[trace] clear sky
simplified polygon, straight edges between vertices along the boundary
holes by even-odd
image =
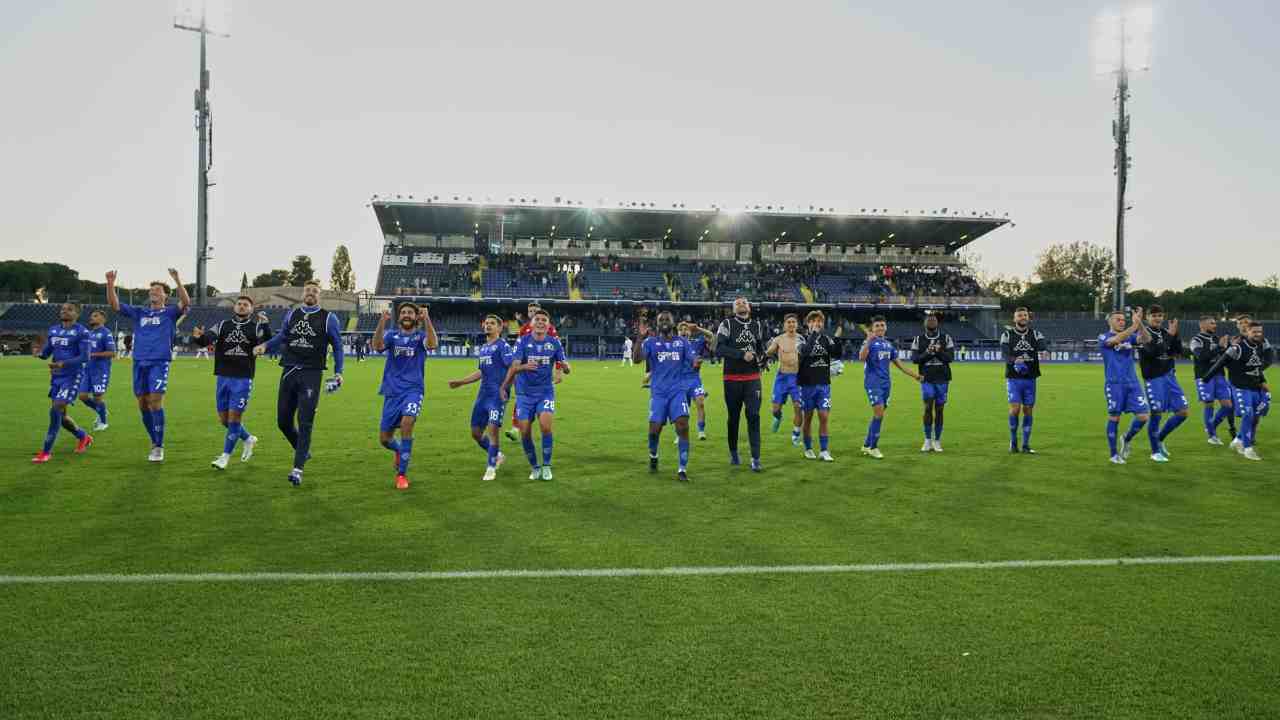
[[[360,287],[373,286],[380,235],[366,201],[372,193],[516,195],[733,205],[778,203],[921,210],[943,207],[1009,212],[1016,223],[973,245],[992,271],[1026,276],[1038,252],[1051,243],[1079,240],[1113,244],[1112,84],[1095,72],[1091,37],[1102,2],[667,2],[238,2],[231,7],[231,38],[210,40],[215,119],[210,281],[224,290],[306,252],[326,279],[334,247],[349,244]],[[159,278],[172,264],[194,279],[195,138],[192,108],[198,37],[170,28],[176,4],[167,0],[116,3],[51,0],[0,3],[0,257],[60,261],[93,278],[116,266],[128,286]],[[1153,70],[1134,79],[1129,267],[1134,287],[1181,288],[1222,273],[1260,279],[1280,270],[1280,241],[1273,212],[1280,184],[1280,1],[1197,2],[1166,0],[1155,5]]]

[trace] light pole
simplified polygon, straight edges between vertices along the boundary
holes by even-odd
[[[1117,79],[1115,98],[1117,115],[1112,125],[1112,133],[1115,144],[1114,165],[1116,184],[1114,309],[1122,310],[1125,306],[1126,276],[1124,246],[1124,223],[1127,210],[1126,195],[1128,176],[1131,161],[1128,148],[1130,118],[1127,108],[1130,72],[1149,70],[1152,12],[1150,8],[1138,8],[1119,14],[1105,14],[1099,19],[1098,52],[1101,70],[1109,74],[1114,73]]]
[[[212,128],[211,108],[208,97],[210,85],[206,57],[206,37],[211,34],[223,37],[230,37],[227,33],[214,31],[209,26],[205,8],[202,4],[198,18],[181,15],[174,20],[174,28],[200,33],[200,43],[198,85],[195,92],[194,103],[198,144],[196,257],[196,305],[206,304],[207,264],[210,255],[208,240],[208,189],[213,185],[207,180],[212,160],[211,136]]]

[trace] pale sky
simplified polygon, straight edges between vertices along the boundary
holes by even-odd
[[[1038,252],[1055,241],[1113,243],[1112,80],[1095,72],[1091,36],[1103,2],[667,2],[368,2],[357,3],[239,2],[231,6],[231,38],[210,40],[214,137],[210,281],[222,290],[307,252],[326,281],[334,247],[350,245],[359,287],[373,287],[382,238],[366,201],[374,193],[605,198],[729,206],[778,203],[917,211],[942,207],[1009,212],[1016,223],[971,246],[993,271],[1026,276]],[[176,3],[166,0],[115,3],[52,0],[0,3],[0,257],[64,262],[94,280],[115,266],[126,285],[141,285],[173,265],[194,280],[195,137],[192,108],[198,37],[170,28]],[[1166,1],[1155,4],[1153,70],[1134,78],[1129,268],[1134,288],[1178,289],[1224,273],[1259,280],[1280,270],[1280,242],[1272,214],[1280,184],[1280,3],[1274,0]]]

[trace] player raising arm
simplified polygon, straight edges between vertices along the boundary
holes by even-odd
[[[549,315],[539,308],[533,314],[530,334],[521,337],[516,346],[512,363],[500,389],[499,398],[505,403],[513,380],[517,391],[515,418],[520,431],[522,446],[532,469],[529,479],[552,480],[553,423],[555,408],[555,385],[561,382],[562,374],[569,374],[571,369],[559,340],[549,335]],[[538,422],[541,435],[542,461],[540,466],[532,437],[532,423],[535,418]]]
[[[254,305],[252,298],[242,294],[236,301],[231,318],[219,322],[206,331],[202,326],[192,330],[192,343],[202,348],[214,347],[215,407],[219,421],[226,429],[222,453],[212,461],[212,468],[225,470],[237,442],[244,441],[240,462],[246,462],[252,457],[258,438],[250,433],[241,422],[252,393],[253,381],[256,371],[256,357],[253,352],[256,346],[269,340],[272,334],[267,315],[260,311],[256,318],[252,316]]]
[[[391,311],[384,311],[373,336],[372,345],[374,351],[387,354],[379,393],[384,397],[379,434],[380,443],[395,454],[395,487],[401,491],[409,488],[407,473],[412,453],[414,428],[422,407],[425,390],[425,371],[426,351],[435,349],[438,345],[438,338],[425,307],[420,307],[411,302],[404,302],[396,309],[397,327],[389,331],[385,328],[391,317]],[[395,436],[398,429],[399,441]]]
[[[489,459],[482,480],[492,480],[496,478],[496,470],[506,459],[499,449],[500,434],[506,402],[501,396],[501,389],[514,358],[514,351],[501,336],[502,319],[495,315],[487,315],[483,323],[486,342],[478,350],[478,369],[462,379],[449,381],[449,388],[454,389],[479,381],[481,385],[476,397],[471,417],[471,435]]]
[[[1125,464],[1130,454],[1130,443],[1148,421],[1148,404],[1136,376],[1134,363],[1136,346],[1148,343],[1151,337],[1143,321],[1143,308],[1134,308],[1132,322],[1127,328],[1123,311],[1117,310],[1108,315],[1109,330],[1098,337],[1098,344],[1104,363],[1104,393],[1106,398],[1108,419],[1106,434],[1113,464]],[[1130,427],[1121,440],[1117,441],[1120,416],[1125,413],[1134,415]],[[1153,447],[1152,461],[1165,462],[1157,459],[1157,449]]]
[[[1223,442],[1217,437],[1217,428],[1226,419],[1231,437],[1236,437],[1235,413],[1233,406],[1233,392],[1225,376],[1225,369],[1220,366],[1213,376],[1208,375],[1208,371],[1229,346],[1229,337],[1216,335],[1217,321],[1212,315],[1205,315],[1200,318],[1199,331],[1189,342],[1188,347],[1193,359],[1195,380],[1198,398],[1203,403],[1203,424],[1210,445],[1222,446]],[[1215,401],[1218,406],[1215,413]]]
[[[1238,452],[1248,459],[1256,461],[1261,459],[1256,450],[1256,434],[1261,416],[1267,405],[1270,389],[1264,374],[1265,370],[1276,362],[1275,349],[1265,340],[1262,323],[1250,321],[1246,334],[1231,344],[1209,369],[1210,375],[1225,366],[1230,383],[1234,389],[1236,415],[1240,419]]]

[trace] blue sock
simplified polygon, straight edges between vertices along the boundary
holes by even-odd
[[[480,438],[477,441],[479,447],[487,453],[490,448],[490,441],[488,436],[482,434]]]
[[[1202,413],[1204,429],[1208,435],[1212,436],[1216,434],[1216,429],[1218,422],[1215,418],[1215,413],[1212,405],[1204,406]]]
[[[1233,437],[1237,434],[1237,430],[1235,421],[1236,417],[1235,409],[1234,406],[1226,409],[1227,410],[1225,419],[1228,424],[1229,431]]]
[[[1176,415],[1168,421],[1161,430],[1159,436],[1159,440],[1162,442],[1175,430],[1188,419],[1188,416]]]
[[[238,423],[239,431],[239,440],[247,440],[252,437],[251,433],[244,427],[243,423]]]
[[[1161,421],[1162,415],[1159,413],[1153,413],[1147,426],[1147,432],[1152,453],[1154,454],[1159,452],[1160,441]]]
[[[553,446],[553,433],[545,433],[541,435],[542,457],[542,464],[549,467],[553,462],[551,462]]]
[[[689,454],[689,441],[687,435],[678,438],[678,447],[679,469],[683,470],[687,466]]]
[[[522,446],[527,457],[529,463],[532,468],[538,468],[538,461],[536,451],[531,434],[527,435],[522,435]]]
[[[870,440],[871,443],[869,447],[874,448],[878,447],[878,441],[880,437],[883,418],[878,418],[873,418],[871,423]]]
[[[648,435],[648,444],[650,457],[658,457],[659,436],[660,437],[658,433],[650,432]]]
[[[1210,426],[1210,434],[1215,434],[1218,428],[1224,420],[1228,420],[1233,420],[1234,408],[1219,407],[1213,417]],[[1232,429],[1234,430],[1234,422],[1232,421],[1231,424]],[[1233,430],[1232,434],[1235,435]]]
[[[393,451],[398,455],[401,450],[401,443],[395,438],[393,437],[381,443],[383,447]]]
[[[153,414],[151,410],[147,409],[145,410],[141,410],[142,421],[150,439],[152,446],[156,445],[154,426]]]
[[[802,428],[799,426],[793,426],[792,435],[793,439],[801,436],[802,432]]]
[[[398,474],[407,474],[410,462],[413,443],[413,438],[403,438],[400,440],[399,463]]]
[[[105,399],[95,399],[96,405],[96,411],[100,420],[104,424],[106,424],[108,419],[107,405]]]
[[[1132,421],[1130,426],[1124,437],[1126,443],[1130,442],[1143,428],[1146,424],[1146,421],[1135,418]]]
[[[937,418],[934,425],[934,439],[940,442],[943,432],[943,420]]]
[[[697,420],[697,428],[700,433],[705,432],[705,420]]]
[[[820,451],[824,452],[828,451],[829,443],[829,436],[825,435],[819,435],[819,441]]]
[[[155,428],[155,445],[162,448],[164,443],[165,423],[165,412],[163,408],[158,410],[152,411],[153,424]]]
[[[1011,414],[1008,419],[1009,423],[1010,437],[1011,446],[1017,447],[1018,443],[1018,431],[1019,415]]]
[[[1033,420],[1033,416],[1029,415],[1024,415],[1022,418],[1022,444],[1024,448],[1029,447],[1029,443],[1032,431]]]
[[[923,425],[924,431],[924,436],[926,440],[931,440],[933,435],[933,424],[927,423]]]
[[[806,450],[812,450],[812,436],[807,434],[803,436],[803,443]]]
[[[43,452],[48,454],[51,450],[57,437],[58,432],[61,426],[62,411],[50,407],[49,414],[50,421],[43,444]]]
[[[234,449],[240,437],[240,425],[236,422],[232,422],[228,424],[224,444],[223,453],[229,455]]]
[[[1109,419],[1106,428],[1106,434],[1112,458],[1118,454],[1118,434],[1119,420],[1113,420]]]
[[[488,455],[488,467],[496,467],[497,463],[497,459],[500,451],[498,442],[493,442],[487,447]]]

